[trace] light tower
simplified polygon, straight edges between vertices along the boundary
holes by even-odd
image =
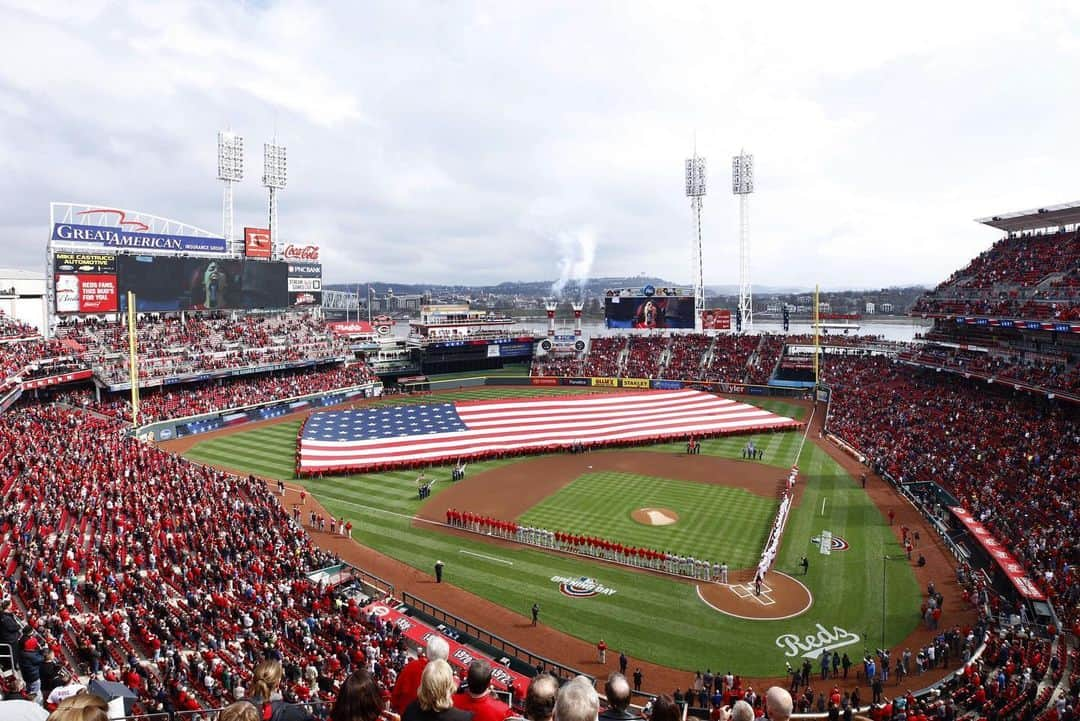
[[[242,180],[243,174],[243,138],[229,131],[219,131],[218,136],[218,179],[222,181],[224,185],[222,216],[222,233],[226,241],[226,245],[231,251],[234,238],[233,205],[233,184]]]
[[[692,211],[694,212],[696,225],[696,236],[691,241],[691,264],[695,298],[694,304],[695,310],[695,329],[700,332],[702,328],[701,314],[704,308],[703,263],[702,244],[702,218],[703,198],[706,193],[706,162],[705,158],[698,156],[695,149],[694,155],[685,161],[686,181],[686,196],[690,198]]]
[[[269,189],[269,228],[272,247],[279,248],[278,231],[278,217],[276,195],[276,191],[284,189],[287,183],[287,173],[286,150],[285,146],[277,145],[275,137],[275,143],[264,143],[264,160],[263,185]]]
[[[749,196],[753,191],[753,156],[740,150],[740,154],[732,158],[732,192],[739,197],[739,287],[738,308],[744,330],[751,330],[753,323],[753,306],[750,273],[749,201]]]

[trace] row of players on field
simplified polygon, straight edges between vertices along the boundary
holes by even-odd
[[[729,568],[726,562],[714,562],[652,549],[631,546],[599,538],[519,525],[511,521],[504,521],[464,511],[448,509],[446,513],[446,521],[448,525],[544,548],[587,555],[607,560],[694,578],[700,580],[727,583]]]

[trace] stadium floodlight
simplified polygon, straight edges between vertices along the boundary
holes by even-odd
[[[287,170],[286,147],[271,143],[264,143],[264,161],[263,184],[266,188],[285,189],[287,182]]]
[[[233,183],[240,182],[243,177],[243,137],[228,131],[218,131],[218,179],[224,183],[222,226],[222,233],[226,240],[227,246],[233,242]]]
[[[695,329],[701,332],[701,313],[704,308],[702,225],[703,198],[706,194],[706,160],[696,154],[696,149],[694,155],[685,161],[685,182],[686,196],[690,198],[696,222],[696,237],[691,240],[691,255],[692,277],[694,283]]]
[[[739,228],[740,262],[738,307],[744,329],[748,330],[752,328],[753,314],[752,288],[750,274],[749,200],[749,195],[754,191],[753,178],[753,156],[742,151],[732,158],[732,192],[739,197]]]
[[[275,143],[264,143],[264,156],[263,185],[269,190],[269,226],[271,242],[276,248],[279,244],[278,214],[277,207],[276,192],[285,188],[287,183],[287,169],[286,150],[285,146],[279,145]]]
[[[705,158],[697,156],[687,159],[685,164],[686,170],[686,193],[687,197],[700,197],[706,195],[706,162]]]
[[[218,179],[225,181],[238,182],[243,179],[243,137],[228,131],[219,131],[218,136]]]

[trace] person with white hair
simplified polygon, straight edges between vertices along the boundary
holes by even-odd
[[[787,721],[791,716],[793,709],[793,703],[791,695],[787,690],[777,686],[773,686],[766,691],[765,698],[765,705],[766,717],[771,721]]]
[[[423,671],[428,662],[435,660],[447,660],[449,656],[449,644],[442,636],[434,635],[428,641],[425,655],[414,659],[404,666],[398,675],[391,696],[391,708],[400,715],[416,697]]]
[[[732,721],[754,721],[755,716],[753,708],[750,704],[743,700],[738,700],[731,708],[728,718]]]
[[[583,676],[577,676],[560,689],[557,696],[554,712],[554,721],[597,721],[599,710],[599,696],[595,689],[587,678]]]

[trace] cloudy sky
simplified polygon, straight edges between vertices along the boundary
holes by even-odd
[[[489,282],[554,278],[583,244],[596,246],[592,275],[652,274],[689,282],[691,217],[683,186],[683,161],[696,145],[710,167],[704,226],[706,283],[736,282],[738,204],[730,192],[730,156],[744,148],[755,155],[756,191],[750,200],[754,279],[760,284],[841,287],[937,282],[996,240],[997,232],[972,223],[972,218],[1078,199],[1075,175],[1079,136],[1080,4],[1073,2],[768,2],[732,4],[716,2],[343,2],[44,3],[0,0],[0,242],[6,267],[43,268],[49,200],[84,202],[146,211],[219,230],[221,189],[216,180],[215,132],[228,127],[246,136],[246,179],[236,188],[237,226],[264,224],[266,197],[261,180],[261,144],[274,136],[289,149],[289,185],[280,199],[281,236],[322,246],[326,281]]]

